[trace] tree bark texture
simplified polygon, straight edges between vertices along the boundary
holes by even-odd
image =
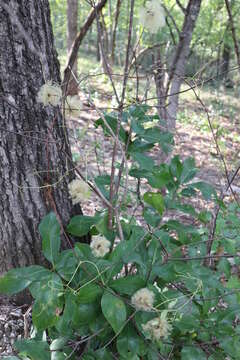
[[[39,89],[48,79],[60,84],[59,64],[53,42],[53,35],[51,26],[49,5],[47,0],[1,0],[0,5],[0,67],[0,275],[11,268],[42,262],[41,241],[38,231],[39,221],[50,211],[56,211],[64,224],[68,221],[72,206],[67,186],[72,174],[68,164],[66,154],[71,155],[66,132],[63,123],[60,108],[46,107],[36,101]],[[12,13],[6,10],[6,6],[12,8]]]
[[[185,10],[185,14],[184,23],[180,35],[179,42],[176,49],[171,68],[169,79],[171,83],[168,100],[170,104],[166,107],[167,119],[167,128],[171,131],[175,131],[176,125],[176,118],[178,109],[179,93],[180,89],[185,73],[185,67],[186,63],[189,53],[190,49],[190,45],[194,29],[200,10],[201,4],[201,0],[189,0],[187,8]]]
[[[78,0],[67,0],[67,44],[68,56],[69,56],[73,43],[77,35],[78,31]],[[76,80],[72,77],[69,84],[68,93],[75,94],[79,93],[78,92],[78,88]],[[76,55],[76,59],[73,65],[72,70],[72,71],[77,78],[77,57]]]

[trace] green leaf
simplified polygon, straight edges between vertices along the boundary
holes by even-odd
[[[144,201],[150,205],[154,208],[162,215],[164,210],[164,201],[163,196],[159,193],[150,192],[146,192],[143,197]]]
[[[118,119],[116,117],[104,114],[104,119],[101,119],[101,118],[94,122],[96,127],[101,126],[103,129],[105,133],[105,134],[110,135],[112,136],[109,127],[111,128],[113,133],[116,134],[117,128]],[[126,132],[122,126],[120,126],[119,137],[122,142],[126,143],[128,137],[128,133]],[[108,123],[108,127],[105,123],[104,120]]]
[[[148,176],[148,172],[147,174],[146,170],[134,168],[132,168],[129,173],[130,176],[140,179],[141,178],[147,178]]]
[[[227,283],[226,287],[229,289],[236,289],[234,288],[239,289],[240,287],[240,278],[239,280],[238,276],[235,275],[234,277],[234,275],[230,277]]]
[[[79,289],[79,290],[76,295],[77,299],[77,302],[81,304],[84,303],[89,303],[93,302],[100,296],[101,296],[103,291],[100,286],[97,285],[93,283],[88,283],[90,284],[84,285]]]
[[[191,183],[190,185],[192,188],[200,190],[204,199],[206,200],[210,200],[212,197],[212,195],[215,199],[217,196],[216,192],[213,186],[205,182],[199,181],[201,182]]]
[[[197,212],[196,212],[194,207],[192,205],[188,204],[183,204],[176,202],[175,202],[172,200],[170,200],[169,203],[169,209],[175,209],[187,214],[192,215],[193,217],[197,216]]]
[[[174,179],[172,175],[169,170],[169,168],[167,164],[161,164],[160,166],[154,167],[152,174],[146,174],[146,177],[150,185],[155,188],[161,189],[161,188],[166,186],[169,187],[169,186],[173,187],[174,185]]]
[[[240,346],[239,335],[238,337],[234,336],[228,337],[230,336],[223,336],[225,337],[220,340],[220,346],[230,358],[235,359],[237,360],[239,357],[240,350]]]
[[[145,207],[143,213],[144,219],[147,223],[148,224],[154,227],[157,227],[159,224],[161,220],[161,216],[156,212],[156,210],[150,207]]]
[[[64,337],[59,337],[61,338],[54,339],[51,344],[50,346],[50,350],[53,351],[57,351],[62,350],[68,339]]]
[[[185,197],[189,197],[196,196],[197,193],[195,189],[194,189],[190,186],[183,188],[181,192],[180,193],[181,195]]]
[[[180,321],[176,323],[176,325],[182,333],[189,331],[195,331],[195,332],[199,329],[200,325],[199,320],[195,317],[189,314],[184,314],[180,320]],[[187,299],[184,299],[184,301],[187,301]]]
[[[104,235],[108,240],[113,241],[115,237],[115,232],[113,230],[109,230],[108,223],[108,213],[107,211],[100,215],[102,215],[99,219],[99,220],[96,226],[97,230],[101,233],[100,234]]]
[[[75,246],[75,250],[79,259],[77,260],[86,260],[93,259],[93,257],[91,249],[89,245],[84,243],[76,243]]]
[[[173,138],[172,134],[168,132],[164,132],[158,128],[156,127],[152,127],[154,128],[147,129],[143,135],[141,137],[149,143],[159,143],[161,147],[164,152],[170,152],[168,151],[172,148],[169,146],[173,144]]]
[[[137,355],[135,354],[143,355],[147,350],[144,342],[141,338],[136,332],[134,328],[131,324],[128,324],[121,333],[117,340],[117,348],[120,355],[127,359],[130,354],[128,353],[131,353],[131,355]]]
[[[140,168],[141,169],[145,169],[149,171],[151,171],[152,170],[154,166],[154,162],[152,158],[141,153],[134,153],[132,156],[135,161],[139,164]]]
[[[29,286],[33,281],[39,281],[50,276],[48,275],[51,275],[51,271],[42,267],[37,265],[32,266],[20,268],[12,269],[4,276],[0,279],[0,293],[11,295],[15,294],[23,290]]]
[[[198,170],[195,165],[195,162],[194,158],[189,157],[183,162],[183,166],[181,175],[180,179],[180,183],[183,184],[188,182],[194,178]]]
[[[51,354],[51,360],[65,360],[67,355],[63,352],[57,351],[53,351]]]
[[[18,358],[15,356],[8,356],[1,358],[4,360],[20,360],[20,358]]]
[[[97,350],[95,353],[96,359],[99,360],[113,360],[113,358],[110,352],[106,349],[100,349],[102,350]]]
[[[94,181],[100,191],[101,191],[105,198],[109,199],[109,190],[108,190],[110,185],[111,179],[109,175],[102,175],[94,178]]]
[[[89,323],[89,328],[93,334],[98,333],[98,338],[99,338],[104,341],[108,341],[109,337],[110,336],[114,336],[114,334],[112,328],[107,321],[103,315],[102,313],[101,315],[96,318],[93,322]]]
[[[146,355],[148,355],[147,359],[150,360],[159,360],[159,355],[158,350],[151,347],[151,348],[148,349],[148,354]]]
[[[145,131],[144,127],[141,124],[138,120],[137,118],[137,120],[133,118],[131,120],[131,127],[133,132],[138,135],[143,135]]]
[[[100,312],[100,308],[97,302],[93,303],[85,304],[80,304],[77,306],[72,320],[73,322],[74,327],[77,329],[82,326],[85,325],[85,326],[96,319]]]
[[[58,260],[55,266],[55,269],[59,275],[63,278],[68,281],[71,279],[74,272],[78,264],[78,259],[76,258],[76,254],[71,250],[65,250],[61,252],[58,258]]]
[[[39,282],[33,283],[29,288],[32,295],[36,300],[33,307],[32,316],[33,322],[38,330],[44,330],[51,326],[55,325],[58,320],[58,313],[62,311],[63,305],[62,299],[61,297],[63,293],[63,285],[60,277],[56,274],[52,273],[50,277]]]
[[[105,292],[102,298],[101,303],[102,310],[103,314],[112,327],[115,332],[116,333],[120,332],[123,327],[126,320],[127,314],[125,305],[123,301],[117,297],[107,292]]]
[[[187,346],[183,348],[181,352],[181,359],[184,360],[206,360],[207,358],[205,354],[201,349],[196,347]]]
[[[154,147],[154,144],[148,143],[143,141],[139,139],[137,139],[130,143],[128,150],[128,153],[131,154],[135,153],[135,152],[139,153],[140,152],[145,152],[149,150],[153,147]]]
[[[183,165],[181,161],[180,160],[178,155],[177,155],[173,157],[170,164],[170,169],[173,176],[177,178],[178,181],[180,181],[182,172],[183,170]]]
[[[51,360],[51,356],[48,343],[43,341],[38,341],[31,339],[32,340],[27,339],[23,339],[16,342],[14,345],[16,348],[21,354],[22,355],[27,356],[31,358],[31,360]]]
[[[99,222],[99,217],[95,216],[94,217],[88,216],[79,215],[75,216],[71,219],[69,224],[67,227],[67,231],[72,235],[81,237],[89,233],[90,230],[93,225],[97,224],[98,220]]]
[[[117,292],[121,294],[126,294],[131,296],[133,294],[138,290],[146,285],[144,279],[137,275],[130,275],[125,277],[116,279],[117,280],[112,280],[108,285]]]
[[[57,260],[59,254],[60,246],[60,226],[57,220],[56,215],[52,212],[46,216],[44,217],[39,226],[39,231],[42,237],[42,247],[43,253],[47,260],[51,262],[54,265]]]

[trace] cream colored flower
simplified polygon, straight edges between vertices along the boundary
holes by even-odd
[[[167,338],[172,329],[172,327],[168,322],[166,318],[167,314],[163,312],[160,317],[157,317],[149,321],[145,324],[142,324],[142,329],[143,327],[144,332],[148,333],[151,339],[158,341],[162,338]]]
[[[153,307],[154,300],[155,300],[155,293],[147,288],[143,288],[139,290],[132,296],[131,301],[132,305],[137,309],[135,310],[152,311]]]
[[[65,115],[69,117],[79,117],[81,110],[83,106],[82,102],[81,101],[77,95],[73,95],[75,96],[67,96],[65,103]]]
[[[42,103],[45,105],[43,106],[50,105],[56,106],[59,105],[61,103],[62,93],[61,87],[57,85],[53,85],[51,81],[49,81],[45,83],[40,89],[37,96],[37,102]]]
[[[159,1],[160,0],[152,0],[147,2],[145,6],[145,7],[140,8],[139,16],[140,18],[140,24],[147,29],[152,33],[157,33],[157,32],[161,27],[165,26],[165,13],[163,8]]]
[[[104,257],[110,250],[111,242],[100,236],[94,236],[91,242],[90,246],[92,250],[93,255],[96,257]]]
[[[69,193],[70,193],[72,200],[72,201],[74,205],[87,199],[91,196],[91,191],[88,185],[82,180],[78,179],[74,179],[71,183],[68,184]]]

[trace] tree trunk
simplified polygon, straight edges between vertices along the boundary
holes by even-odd
[[[227,44],[225,43],[223,48],[222,59],[222,65],[221,69],[222,75],[221,77],[224,79],[227,79],[229,75],[228,73],[229,69],[231,54],[231,47]]]
[[[97,37],[96,52],[96,56],[97,62],[100,62],[101,60],[101,55],[100,50],[101,52],[100,40],[100,36],[101,36],[97,30]]]
[[[232,37],[234,45],[235,54],[237,58],[238,70],[240,75],[240,51],[238,42],[236,29],[235,27],[234,20],[232,12],[232,8],[234,4],[234,1],[229,2],[229,0],[225,0],[229,21],[230,27],[232,33]]]
[[[176,118],[178,109],[179,93],[180,89],[185,73],[185,67],[189,52],[192,36],[194,29],[200,10],[201,0],[189,0],[187,8],[186,7],[184,22],[179,41],[174,57],[171,68],[169,79],[171,83],[169,95],[169,104],[166,109],[167,115],[167,129],[174,132],[176,127]]]
[[[111,56],[112,64],[114,64],[115,57],[116,39],[117,29],[120,12],[120,9],[122,1],[123,0],[117,0],[115,15],[114,26],[112,37],[111,46]]]
[[[1,191],[0,208],[0,274],[5,272],[11,268],[28,265],[32,263],[41,263],[41,241],[38,231],[39,221],[50,211],[56,211],[64,226],[68,220],[72,209],[67,186],[72,174],[67,159],[71,154],[66,131],[62,119],[60,108],[49,106],[45,107],[36,100],[39,89],[48,79],[60,84],[59,64],[53,42],[53,35],[51,26],[49,5],[47,0],[13,0],[10,4],[9,0],[1,0],[0,9],[0,48],[5,50],[0,52],[0,187]]]
[[[76,37],[78,33],[78,0],[67,0],[67,44],[68,56],[69,56],[72,46]],[[68,94],[74,95],[78,93],[78,86],[76,81],[74,77],[71,77],[68,87]],[[73,66],[71,70],[75,77],[77,77],[77,56]]]

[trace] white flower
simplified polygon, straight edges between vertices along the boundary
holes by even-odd
[[[92,252],[95,257],[104,257],[110,250],[111,242],[100,236],[94,236],[91,242],[90,247],[92,248]]]
[[[142,329],[143,327],[144,332],[148,333],[151,339],[158,341],[162,338],[167,338],[172,329],[172,327],[168,322],[166,318],[166,314],[162,313],[160,317],[157,317],[149,321],[145,324],[142,324]]]
[[[155,293],[147,288],[143,288],[139,290],[132,296],[131,301],[132,305],[137,309],[135,310],[151,311],[153,311],[152,310],[155,297]]]
[[[71,183],[68,184],[69,192],[72,198],[72,201],[74,205],[82,201],[87,199],[91,196],[91,192],[89,186],[82,180],[78,179],[74,179]]]
[[[148,29],[150,33],[157,33],[157,32],[161,27],[165,26],[165,14],[164,10],[159,1],[160,0],[152,0],[147,2],[145,6],[145,7],[140,8],[139,16],[140,18],[140,24],[144,27]]]
[[[69,117],[79,117],[80,113],[81,110],[83,106],[81,101],[77,95],[73,95],[75,96],[67,96],[65,103],[65,115]]]
[[[49,81],[45,83],[40,89],[37,96],[37,102],[43,103],[45,105],[43,106],[50,105],[56,106],[59,105],[61,103],[62,93],[62,91],[59,85],[53,85],[51,81]]]

